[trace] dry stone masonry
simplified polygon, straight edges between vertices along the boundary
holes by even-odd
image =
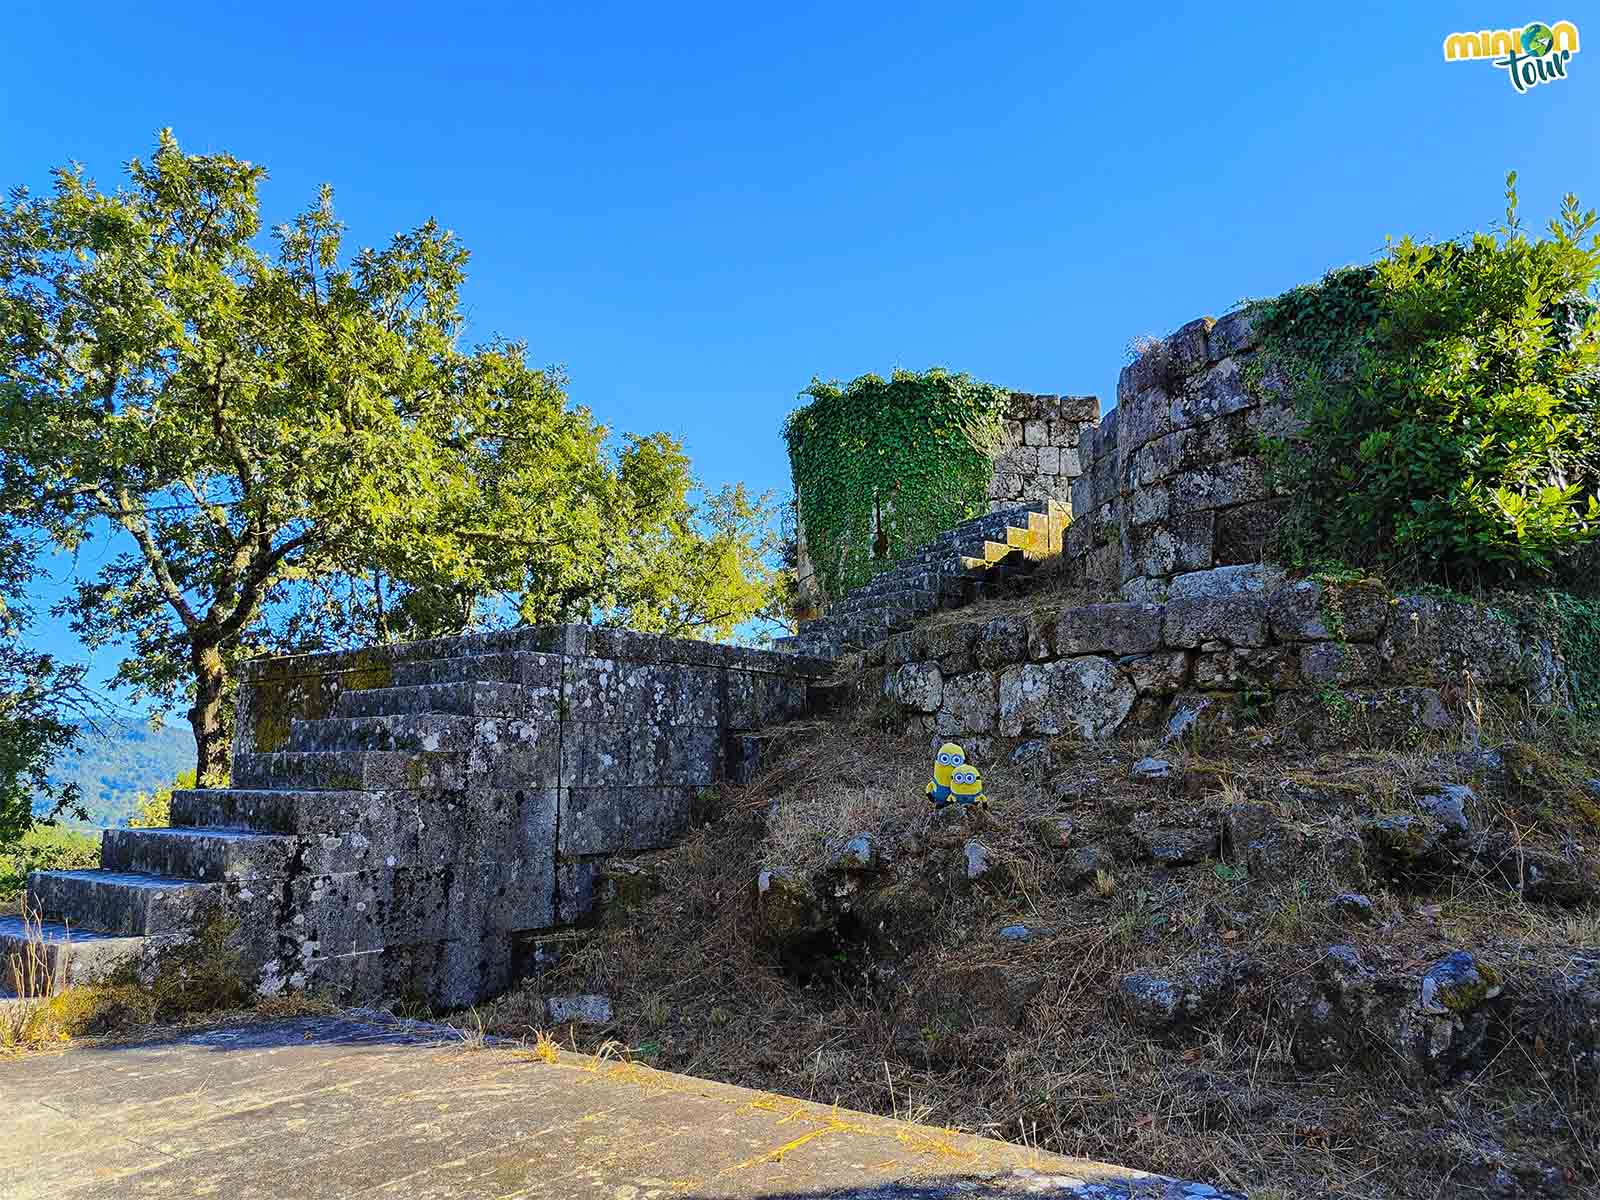
[[[1084,474],[1073,484],[1066,552],[1089,586],[1120,593],[1127,600],[1162,600],[1173,577],[1217,566],[1257,562],[1281,510],[1282,499],[1272,494],[1257,446],[1261,437],[1281,435],[1295,427],[1293,409],[1271,378],[1255,389],[1246,385],[1246,369],[1257,350],[1248,312],[1237,312],[1217,321],[1201,317],[1149,348],[1119,375],[1117,407],[1083,437]]]
[[[809,712],[841,689],[826,679],[839,661],[861,670],[849,688],[879,692],[935,738],[1108,738],[1128,728],[1164,728],[1169,738],[1231,726],[1281,700],[1318,707],[1305,732],[1313,741],[1362,720],[1401,736],[1454,723],[1445,694],[1509,693],[1539,704],[1568,705],[1565,668],[1551,646],[1490,609],[1435,598],[1392,595],[1376,584],[1292,580],[1259,560],[1280,508],[1256,450],[1260,437],[1293,430],[1293,412],[1272,379],[1245,385],[1255,346],[1247,314],[1189,323],[1122,371],[1116,409],[1097,425],[1094,398],[1016,395],[990,493],[993,511],[943,533],[779,642],[781,654],[570,625],[247,664],[239,691],[232,787],[175,792],[171,829],[107,831],[101,871],[34,872],[27,897],[44,915],[55,977],[93,979],[218,915],[236,924],[235,940],[260,990],[319,990],[356,1000],[407,995],[459,1006],[504,989],[530,962],[541,932],[579,920],[592,906],[599,872],[613,857],[669,845],[687,829],[702,790],[752,771],[762,728]],[[1108,603],[1042,606],[985,620],[919,620],[1034,581],[1037,566],[1058,557],[1063,591],[1105,595]],[[23,934],[0,922],[0,962]]]
[[[1463,687],[1515,694],[1541,704],[1568,704],[1563,665],[1548,642],[1526,636],[1506,617],[1465,603],[1392,595],[1373,584],[1335,585],[1289,578],[1260,560],[1286,500],[1271,491],[1260,439],[1293,433],[1297,421],[1282,381],[1255,363],[1259,348],[1248,311],[1200,319],[1148,347],[1120,373],[1117,407],[1097,424],[1076,425],[1090,410],[1074,398],[1014,396],[1019,411],[1054,412],[1061,427],[1022,425],[1022,442],[1076,438],[1070,515],[1048,501],[994,513],[1016,526],[1030,510],[1049,512],[1043,556],[1062,554],[1061,583],[1113,601],[978,622],[912,623],[920,614],[991,594],[962,588],[961,578],[1007,558],[1004,544],[960,545],[961,559],[948,558],[955,541],[1002,536],[971,521],[839,602],[825,619],[805,623],[791,647],[826,656],[843,654],[881,677],[882,693],[938,737],[1111,736],[1124,729],[1164,727],[1178,737],[1200,724],[1228,723],[1282,697],[1312,698],[1339,718],[1310,723],[1327,734],[1360,719],[1400,731],[1444,726],[1446,694]]]
[[[1070,506],[1073,483],[1085,471],[1079,448],[1085,432],[1094,428],[1101,414],[1098,397],[1013,392],[1002,428],[1003,446],[995,461],[987,492],[992,512],[1024,505],[1033,499],[1057,501],[1064,509]]]
[[[1233,724],[1241,713],[1294,695],[1326,709],[1307,731],[1337,737],[1341,724],[1365,719],[1399,734],[1450,726],[1442,692],[1461,686],[1466,671],[1480,694],[1509,693],[1539,704],[1569,705],[1564,667],[1548,641],[1528,636],[1501,613],[1465,602],[1392,595],[1378,585],[1291,581],[1277,568],[1250,563],[1178,574],[1163,582],[1166,600],[1104,603],[999,616],[988,622],[943,622],[897,634],[884,646],[881,692],[935,737],[1074,735],[1105,739],[1128,727],[1164,727],[1169,737],[1183,736],[1198,725]]]
[[[412,995],[445,1005],[466,1005],[507,986],[528,963],[539,933],[581,918],[592,905],[597,873],[611,856],[669,845],[688,828],[700,792],[753,769],[758,729],[807,712],[809,689],[828,665],[798,656],[567,625],[247,664],[241,685],[231,788],[177,791],[172,800],[173,828],[107,830],[101,871],[34,872],[27,896],[43,913],[64,974],[86,979],[188,932],[215,914],[234,921],[245,964],[261,991],[310,990],[356,999]]]

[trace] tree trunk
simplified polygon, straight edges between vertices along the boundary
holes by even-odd
[[[196,787],[210,787],[226,776],[229,765],[229,751],[222,727],[222,704],[226,678],[220,647],[193,645],[190,658],[196,675],[196,699],[188,714],[196,744]]]

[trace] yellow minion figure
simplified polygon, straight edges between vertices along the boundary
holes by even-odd
[[[980,774],[976,767],[969,765],[963,765],[953,771],[951,787],[952,797],[959,805],[980,810],[987,809],[987,798],[984,792]]]
[[[966,763],[964,751],[959,745],[947,742],[939,748],[935,760],[932,779],[926,784],[925,795],[935,808],[941,808],[951,801],[953,773]]]

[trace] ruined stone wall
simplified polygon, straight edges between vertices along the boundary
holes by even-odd
[[[1097,396],[1062,396],[1013,392],[1002,428],[1002,445],[987,489],[991,511],[1013,507],[1023,501],[1055,499],[1064,506],[1069,505],[1073,485],[1085,469],[1079,445],[1085,431],[1094,429],[1101,412]]]
[[[932,736],[982,740],[1072,734],[1098,740],[1135,727],[1181,736],[1200,723],[1231,727],[1252,723],[1272,706],[1303,712],[1307,738],[1333,740],[1356,721],[1397,738],[1470,722],[1471,697],[1513,696],[1541,704],[1568,705],[1564,668],[1548,642],[1525,634],[1505,616],[1474,604],[1392,594],[1375,584],[1330,585],[1313,580],[1291,581],[1271,567],[1244,564],[1179,574],[1166,583],[1167,599],[1038,609],[977,623],[939,622],[896,635],[886,643],[881,692]]]
[[[1269,384],[1253,389],[1245,384],[1245,369],[1258,350],[1248,313],[1241,311],[1217,321],[1207,317],[1189,323],[1121,370],[1115,409],[1095,428],[1085,431],[1080,449],[1084,471],[1072,488],[1073,528],[1068,531],[1066,551],[1089,586],[1133,600],[1162,600],[1173,577],[1218,566],[1258,562],[1283,504],[1269,487],[1265,465],[1257,453],[1260,436],[1282,435],[1295,427],[1292,409]]]
[[[229,853],[258,858],[222,878],[260,987],[322,990],[354,998],[417,993],[439,1002],[465,1004],[504,987],[526,965],[532,934],[580,919],[592,905],[597,875],[611,857],[670,845],[687,830],[705,788],[746,777],[754,767],[759,729],[807,712],[809,686],[827,666],[799,656],[577,626],[512,631],[354,652],[252,661],[242,670],[231,788],[178,792],[172,821],[194,836],[144,840],[182,856],[223,829],[249,829]],[[167,872],[188,878],[199,876],[175,861]]]

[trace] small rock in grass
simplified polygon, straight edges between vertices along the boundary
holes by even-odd
[[[1041,764],[1045,757],[1047,746],[1043,740],[1035,739],[1024,742],[1015,748],[1010,757],[1010,762],[1014,765],[1022,765],[1037,761]]]
[[[1465,785],[1445,784],[1431,787],[1426,794],[1418,798],[1417,803],[1420,809],[1434,818],[1449,834],[1464,835],[1470,830],[1465,810],[1466,804],[1476,798],[1473,789]]]
[[[550,997],[545,1001],[546,1017],[555,1024],[605,1025],[612,1020],[612,1008],[610,998],[602,995],[573,995]]]
[[[1365,921],[1371,920],[1374,915],[1374,907],[1370,898],[1360,893],[1349,892],[1336,895],[1329,904],[1333,914]]]
[[[1068,818],[1042,818],[1035,823],[1034,830],[1039,843],[1047,849],[1065,849],[1070,846],[1074,829],[1074,823]]]
[[[1173,767],[1170,761],[1151,757],[1145,757],[1134,764],[1131,770],[1132,777],[1136,779],[1151,780],[1169,778],[1173,772]]]
[[[1159,827],[1140,831],[1137,835],[1150,858],[1168,866],[1188,865],[1201,862],[1217,853],[1218,834],[1215,828],[1183,827]]]
[[[1081,846],[1070,855],[1065,865],[1065,875],[1068,886],[1076,888],[1094,880],[1100,871],[1109,871],[1114,865],[1114,858],[1099,846],[1095,845]]]
[[[835,857],[835,865],[842,869],[852,871],[870,871],[875,869],[881,864],[875,841],[868,834],[860,834],[846,841]]]
[[[1382,856],[1396,862],[1413,863],[1432,858],[1440,849],[1444,833],[1438,822],[1427,816],[1402,814],[1378,818],[1367,822],[1363,828],[1366,838]]]
[[[1484,1001],[1500,994],[1498,973],[1485,965],[1479,965],[1471,953],[1456,950],[1431,966],[1422,978],[1420,1004],[1424,1012],[1439,1014],[1453,1013],[1459,1015],[1474,1009]]]
[[[1220,970],[1208,965],[1200,967],[1179,978],[1167,978],[1141,973],[1125,975],[1118,988],[1116,999],[1128,1022],[1149,1032],[1161,1032],[1203,1015],[1215,1007],[1227,987],[1227,979]]]
[[[982,843],[975,840],[969,840],[963,848],[966,878],[972,881],[979,880],[993,869],[994,861],[992,853]]]

